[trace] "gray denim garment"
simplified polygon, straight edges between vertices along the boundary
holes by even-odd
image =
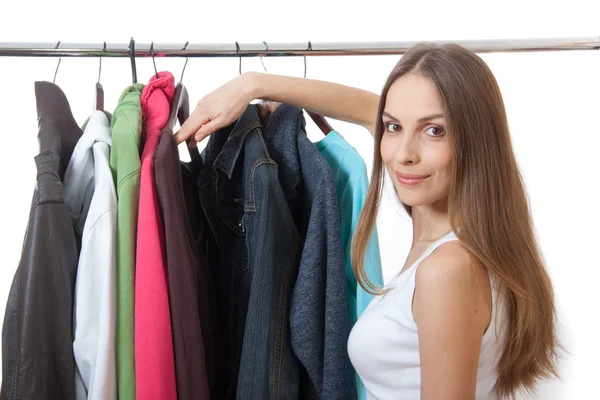
[[[280,183],[297,227],[305,241],[297,278],[291,297],[289,312],[292,348],[303,367],[300,380],[300,399],[348,400],[357,398],[354,373],[347,351],[347,342],[350,331],[350,313],[347,299],[344,254],[341,242],[341,231],[335,187],[329,165],[306,135],[302,109],[288,105],[280,105],[264,122],[263,134],[271,157],[277,163]]]

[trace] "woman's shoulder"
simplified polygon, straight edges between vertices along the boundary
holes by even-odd
[[[416,273],[417,282],[422,281],[435,281],[439,280],[446,281],[451,284],[463,282],[463,280],[470,277],[476,266],[466,248],[458,240],[453,240],[442,244],[437,248],[427,257],[422,261]]]
[[[473,322],[479,322],[486,327],[489,322],[490,311],[489,302],[481,293],[489,293],[489,279],[486,270],[473,260],[466,248],[459,241],[450,241],[439,246],[433,253],[423,260],[416,272],[415,283],[416,287],[415,308],[426,314],[437,304],[444,304],[446,312],[454,313],[460,310],[474,310],[475,314]]]

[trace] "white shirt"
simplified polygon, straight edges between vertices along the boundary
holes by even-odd
[[[412,313],[412,303],[415,286],[415,277],[419,264],[437,248],[444,243],[459,239],[451,232],[432,244],[413,265],[390,281],[386,287],[393,288],[387,294],[375,297],[352,329],[348,344],[349,357],[367,390],[367,400],[377,400],[420,399],[421,373],[417,326]],[[496,328],[502,326],[496,319],[501,314],[495,312],[497,304],[497,293],[492,280],[492,322],[483,337],[478,370],[476,393],[476,400],[496,399],[493,389],[497,380],[496,366],[503,349],[500,332],[496,332]]]
[[[74,150],[65,174],[64,185],[66,205],[78,234],[82,234],[81,249],[75,285],[73,321],[74,331],[74,339],[73,348],[76,365],[75,378],[76,398],[80,400],[87,399],[117,399],[115,349],[116,319],[116,233],[117,201],[109,160],[111,137],[109,120],[104,112],[95,110],[84,126],[84,132]]]

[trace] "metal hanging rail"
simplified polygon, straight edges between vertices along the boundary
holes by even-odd
[[[200,43],[171,44],[165,43],[153,43],[154,57],[250,57],[273,56],[343,56],[366,55],[390,55],[403,54],[417,42],[356,42],[282,43],[220,43],[216,44]],[[0,56],[25,57],[129,57],[129,43],[66,43],[0,42]],[[457,43],[477,53],[585,50],[600,50],[600,37],[592,37],[513,39],[479,40],[452,40],[430,41],[436,43]],[[135,43],[134,57],[151,57],[151,43]]]

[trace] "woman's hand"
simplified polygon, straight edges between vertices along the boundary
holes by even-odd
[[[243,113],[249,103],[253,100],[252,95],[252,78],[251,74],[246,73],[230,81],[204,97],[199,101],[194,111],[184,123],[175,135],[175,139],[178,144],[193,136],[196,142],[199,142],[219,129],[228,126],[239,118]]]

